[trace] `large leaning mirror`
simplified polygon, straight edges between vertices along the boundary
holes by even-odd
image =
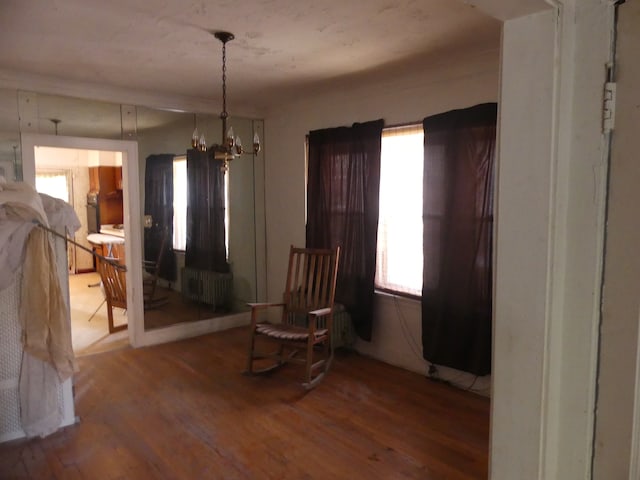
[[[167,156],[176,167],[175,187],[172,168],[168,188],[177,192],[170,214],[185,207],[184,185],[180,186],[180,163],[184,161],[195,127],[207,137],[207,143],[219,142],[221,126],[218,115],[185,113],[61,96],[0,89],[0,167],[8,180],[22,180],[21,132],[102,139],[121,139],[138,141],[139,183],[129,186],[129,195],[139,195],[140,211],[136,214],[142,234],[142,256],[149,262],[157,262],[162,237],[144,241],[156,222],[149,210],[155,200],[146,196],[147,167],[158,157]],[[154,283],[156,297],[169,299],[148,305],[144,314],[144,329],[151,330],[181,323],[224,316],[246,310],[246,303],[264,298],[264,268],[263,154],[243,156],[231,163],[225,176],[226,240],[230,276],[227,282],[215,282],[215,275],[207,275],[185,265],[184,246],[179,246],[180,226],[165,239],[164,249],[173,257],[174,273],[168,275],[161,270]],[[122,256],[128,238],[123,226],[123,203],[122,158],[117,152],[99,151],[73,152],[70,158],[66,152],[42,149],[40,157],[36,154],[36,177],[61,177],[69,192],[69,200],[83,225],[74,240],[93,248],[96,244],[89,241],[91,235],[105,235],[115,240],[99,245],[101,253]],[[263,121],[235,117],[230,119],[237,134],[250,141],[256,131],[262,136]],[[96,270],[90,254],[70,251],[70,275],[76,275]],[[148,264],[143,277],[147,280],[156,273]],[[226,290],[222,297],[215,291],[222,286]],[[93,321],[89,311],[87,322]]]
[[[17,98],[17,92],[13,89],[4,89],[0,88],[0,175],[9,181],[22,179],[22,165],[20,145],[20,131]]]
[[[187,217],[187,198],[190,180],[187,174],[187,158],[192,136],[195,129],[212,143],[221,137],[221,121],[214,115],[177,113],[137,107],[137,138],[139,147],[140,177],[145,269],[143,276],[145,299],[145,330],[154,329],[177,323],[218,317],[247,310],[245,304],[256,300],[258,293],[256,255],[256,163],[258,159],[253,155],[244,155],[230,163],[228,170],[219,176],[224,193],[219,199],[225,212],[224,237],[228,268],[216,270],[204,267],[206,253],[194,249],[188,258],[185,254],[189,233]],[[230,118],[236,135],[249,139],[262,127],[262,123],[250,119]],[[205,221],[210,211],[193,212],[194,221]],[[196,155],[198,161],[207,162],[207,155]],[[215,207],[211,185],[210,209]],[[193,155],[189,161],[195,161]]]

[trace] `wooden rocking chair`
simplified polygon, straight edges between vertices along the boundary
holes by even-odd
[[[332,250],[297,248],[291,245],[285,292],[282,303],[257,303],[249,304],[251,308],[251,319],[250,344],[247,369],[247,374],[256,374],[269,372],[289,362],[305,364],[304,386],[307,390],[315,387],[329,370],[333,357],[331,346],[331,336],[334,308],[334,299],[339,257],[339,247]],[[275,324],[258,320],[259,314],[272,307],[282,308],[281,323]],[[259,353],[256,348],[257,341],[276,347],[275,351],[268,353]],[[256,361],[272,359],[268,365],[256,365]],[[318,323],[320,319],[326,320],[320,328]]]
[[[112,261],[106,261],[102,259],[98,259],[97,266],[103,286],[107,305],[108,325],[109,333],[113,333],[127,328],[127,324],[115,326],[113,318],[113,307],[127,309],[126,282],[126,267],[116,262],[118,259],[106,259]]]
[[[153,308],[157,308],[168,303],[169,300],[167,295],[157,295],[157,287],[161,264],[167,244],[168,238],[168,230],[164,228],[159,251],[158,256],[155,261],[143,260],[143,298],[145,311]]]

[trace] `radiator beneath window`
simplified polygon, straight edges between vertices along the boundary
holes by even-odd
[[[233,285],[233,277],[231,273],[223,273],[200,270],[188,267],[184,267],[181,271],[181,287],[183,299],[194,301],[211,305],[215,308],[231,308]]]

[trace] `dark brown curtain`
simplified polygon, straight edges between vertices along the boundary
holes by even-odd
[[[341,250],[336,292],[336,302],[342,303],[351,315],[357,333],[364,340],[371,341],[376,250],[379,197],[381,133],[384,124],[383,119],[351,126],[320,130],[310,132],[309,139],[306,245],[311,248],[332,248],[339,245]]]
[[[497,104],[483,104],[471,108],[453,111],[426,118],[423,123],[425,135],[424,202],[424,277],[422,303],[423,357],[430,362],[481,375],[491,372],[492,271],[492,242],[494,174]]]
[[[185,266],[197,269],[225,273],[229,272],[229,267],[226,256],[225,237],[225,196],[224,173],[221,168],[223,161],[213,160],[213,152],[201,152],[190,148],[187,153],[187,176],[188,188],[187,211],[187,227],[185,259]]]
[[[157,262],[163,236],[167,236],[163,257],[160,262],[159,276],[169,281],[176,281],[177,275],[176,258],[172,247],[173,229],[173,154],[155,154],[147,157],[145,162],[145,215],[152,215],[152,227],[144,229],[144,257],[146,261]]]

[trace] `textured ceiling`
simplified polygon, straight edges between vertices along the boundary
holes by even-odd
[[[469,48],[496,48],[499,43],[501,22],[466,4],[453,0],[266,0],[243,1],[212,0],[1,0],[0,8],[0,69],[154,93],[216,99],[221,95],[221,43],[210,34],[209,30],[229,30],[237,36],[227,47],[229,105],[240,105],[245,98],[256,109],[264,109],[276,102],[319,88],[328,88],[346,79],[361,75],[380,75]]]

